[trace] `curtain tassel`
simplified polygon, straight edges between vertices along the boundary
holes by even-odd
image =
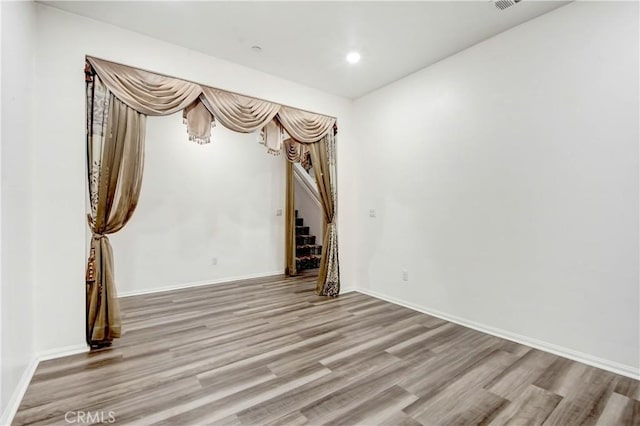
[[[209,144],[210,142],[210,137],[204,138],[198,137],[194,135],[189,135],[189,141],[195,142],[200,145]]]
[[[95,248],[91,248],[89,257],[87,265],[86,276],[86,280],[85,278],[86,283],[94,283],[96,279],[95,268],[95,260],[96,262],[95,253]]]

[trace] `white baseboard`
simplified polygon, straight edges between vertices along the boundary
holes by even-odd
[[[234,277],[226,277],[221,279],[213,280],[200,281],[167,286],[158,288],[118,292],[118,297],[120,298],[134,296],[164,292],[188,288],[219,284],[224,284],[236,281],[257,278],[266,278],[279,275],[283,275],[285,271],[279,270],[281,271],[273,271]]]
[[[0,417],[0,425],[5,426],[9,426],[13,420],[30,382],[40,362],[53,359],[81,353],[89,351],[87,344],[81,344],[39,352],[33,356],[26,368],[11,396],[5,409]]]
[[[181,289],[211,285],[224,284],[241,280],[257,278],[266,278],[285,274],[281,271],[275,271],[266,273],[249,275],[238,277],[223,278],[225,279],[210,281],[212,280],[187,283],[153,289],[139,290],[124,292],[120,292],[118,297],[121,298],[142,295],[158,293]],[[344,287],[340,289],[340,294],[345,294],[359,290],[355,287]]]
[[[0,418],[0,424],[3,426],[9,426],[13,420],[14,417],[31,380],[39,363],[38,359],[34,356],[27,366],[13,392]]]
[[[63,357],[87,352],[89,351],[89,347],[85,343],[81,344],[58,348],[52,350],[42,351],[37,354],[37,358],[38,362],[40,362]]]
[[[419,306],[372,290],[357,288],[355,291],[395,304],[457,324],[488,334],[524,345],[605,370],[628,377],[633,379],[640,380],[640,370],[634,367],[598,357],[537,339],[483,324],[470,320]]]

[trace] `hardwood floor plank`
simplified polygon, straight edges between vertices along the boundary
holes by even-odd
[[[398,383],[403,387],[422,398],[427,399],[441,391],[442,389],[451,384],[451,382],[482,363],[489,357],[496,352],[495,346],[491,343],[479,344],[473,348],[455,353],[449,352],[443,353],[428,359],[419,366],[419,371],[415,374],[404,378]]]
[[[447,416],[442,420],[443,424],[452,425],[487,425],[505,408],[509,405],[509,401],[498,396],[490,392],[483,391],[479,391],[476,397],[470,400],[468,404],[461,404],[466,406]]]
[[[551,413],[557,406],[562,399],[562,397],[532,385],[528,385],[524,391],[503,410],[499,414],[490,424],[491,426],[534,425],[542,425]]]
[[[626,396],[631,399],[640,400],[640,381],[617,375],[618,381],[615,390],[615,392],[620,394]]]
[[[376,419],[370,424],[378,424],[381,426],[424,426],[414,419],[403,412],[399,411],[394,413],[390,416],[384,419]]]
[[[640,402],[622,395],[614,392],[611,395],[602,413],[596,422],[597,426],[606,426],[624,424],[640,424]]]
[[[570,386],[567,380],[568,375],[563,379],[561,390],[565,392],[562,400],[551,414],[545,423],[551,425],[564,425],[568,426],[575,425],[595,424],[602,413],[617,383],[617,379],[616,375],[588,366],[578,369],[584,372],[583,375],[575,379]]]
[[[396,382],[398,377],[411,371],[411,367],[401,362],[397,362],[382,368],[378,368],[373,372],[330,394],[313,402],[300,410],[303,415],[309,419],[311,423],[318,424],[323,424],[335,420],[349,412],[358,405],[358,401],[359,395],[366,395],[369,397],[385,389]]]
[[[252,406],[308,383],[309,383],[332,372],[319,364],[302,372],[294,372],[286,377],[277,377],[247,387],[230,395],[220,398],[220,395],[210,394],[184,404],[181,404],[148,416],[144,416],[139,419],[141,423],[170,425],[183,424],[197,424],[215,422],[222,419],[240,412]]]
[[[489,381],[516,360],[515,355],[502,351],[494,351],[482,361],[458,377],[452,377],[449,383],[421,398],[403,410],[415,419],[424,424],[431,424],[438,422],[445,424],[461,424],[456,422],[466,423],[461,419],[478,418],[489,420],[503,408],[508,401],[483,389]]]
[[[350,408],[346,415],[338,417],[332,421],[325,423],[328,426],[343,426],[373,424],[379,419],[386,419],[391,417],[416,400],[417,397],[398,386],[394,385],[375,395],[371,394],[369,399]]]
[[[94,416],[114,412],[115,424],[214,425],[246,426],[269,425],[420,425],[523,424],[627,426],[640,424],[640,387],[637,381],[536,350],[354,292],[333,299],[315,296],[316,277],[308,273],[292,278],[277,276],[121,298],[124,335],[109,348],[40,363],[13,420],[15,425],[68,425],[64,415],[81,411]]]
[[[299,412],[295,411],[279,418],[272,422],[266,423],[265,426],[301,426],[308,425],[309,423],[308,419]]]
[[[538,350],[533,349],[523,354],[520,359],[493,379],[485,388],[495,394],[512,401],[518,398],[519,395],[527,389],[554,361],[555,356]]]

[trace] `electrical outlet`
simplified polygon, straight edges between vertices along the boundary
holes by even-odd
[[[217,265],[218,260],[217,257],[213,257],[212,259],[211,257],[211,265],[213,266]]]
[[[409,277],[408,279],[408,271],[406,270],[402,270],[402,277],[403,281],[408,281]]]
[[[374,218],[376,217],[376,210],[374,209],[370,209],[369,212],[369,217]]]

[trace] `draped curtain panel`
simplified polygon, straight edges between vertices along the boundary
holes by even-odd
[[[316,291],[318,295],[335,297],[339,295],[340,288],[336,215],[336,171],[335,148],[335,137],[332,132],[321,141],[317,143],[310,144],[310,152],[323,211],[325,233],[323,239],[323,248]]]
[[[87,81],[87,144],[89,179],[89,192],[91,208],[88,220],[92,234],[87,272],[87,328],[86,333],[87,343],[94,348],[107,345],[121,334],[120,314],[114,278],[112,249],[107,235],[117,232],[124,227],[131,217],[137,205],[141,186],[144,156],[144,137],[146,117],[118,100],[104,85],[98,76],[93,76],[92,81]]]
[[[87,56],[85,69],[87,86],[87,150],[89,195],[91,207],[89,222],[92,235],[86,280],[87,286],[87,342],[93,347],[106,346],[121,333],[120,317],[114,279],[113,253],[107,235],[117,232],[124,227],[133,214],[139,198],[143,171],[146,116],[168,115],[182,111],[189,139],[201,143],[210,142],[211,128],[216,121],[233,131],[246,133],[259,131],[260,140],[272,154],[279,154],[285,144],[287,160],[301,162],[308,170],[311,157],[316,165],[316,176],[321,192],[326,228],[318,294],[336,296],[339,291],[337,244],[335,221],[335,183],[334,132],[337,119],[233,93]],[[295,256],[292,263],[288,262],[288,271],[295,273]],[[295,253],[295,234],[288,242]],[[295,225],[295,217],[286,218]],[[291,138],[283,144],[287,133]]]
[[[295,229],[296,225],[295,212],[295,190],[293,162],[289,161],[286,161],[286,186],[285,209],[285,274],[292,276],[297,275],[296,254],[296,236]]]
[[[303,144],[296,141],[290,138],[289,138],[284,141],[285,154],[288,161],[293,162],[299,162],[304,169],[309,171],[311,167],[310,153],[309,144]]]

